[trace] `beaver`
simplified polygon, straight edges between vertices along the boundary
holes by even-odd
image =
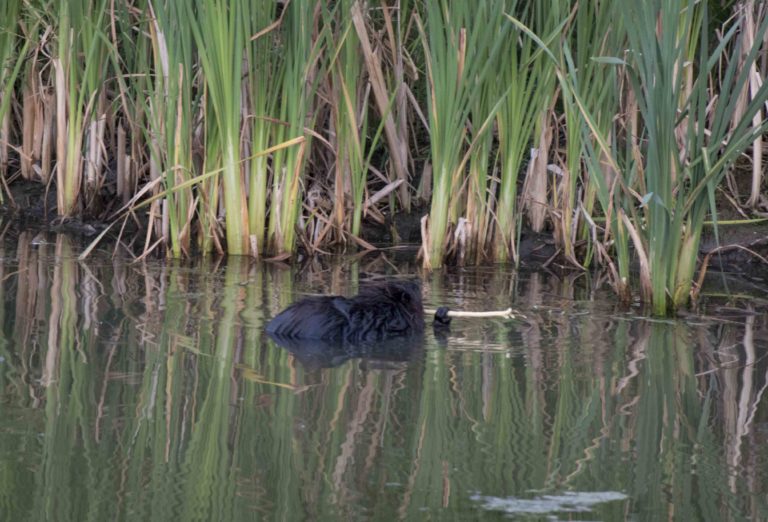
[[[421,287],[417,281],[389,281],[369,284],[362,287],[358,295],[350,298],[335,295],[309,297],[292,304],[272,319],[266,326],[266,332],[272,336],[287,339],[317,340],[355,344],[376,342],[423,333],[424,327]],[[445,307],[441,307],[435,315],[435,325],[447,325],[450,321]]]

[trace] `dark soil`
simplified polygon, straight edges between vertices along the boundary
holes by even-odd
[[[56,211],[56,189],[54,183],[48,188],[38,182],[28,182],[17,179],[10,187],[11,198],[6,197],[4,203],[0,204],[0,214],[9,219],[18,230],[33,229],[68,234],[83,238],[91,238],[103,231],[110,224],[107,220],[114,209],[103,204],[100,216],[60,219]],[[753,224],[719,225],[717,238],[711,225],[705,227],[700,247],[700,259],[716,250],[710,260],[711,268],[719,268],[734,272],[744,272],[756,270],[768,272],[768,267],[764,261],[768,256],[768,221]],[[420,220],[429,210],[427,206],[415,208],[410,214],[402,213],[387,217],[387,223],[364,222],[361,236],[366,242],[382,247],[397,244],[419,245],[421,238]],[[522,266],[531,268],[548,267],[567,269],[571,264],[560,255],[551,236],[547,233],[539,234],[523,229],[519,250]],[[126,233],[135,238],[142,235],[142,228],[130,219]],[[119,227],[114,227],[115,237]]]
[[[57,214],[57,196],[55,184],[51,184],[49,188],[38,182],[30,182],[22,180],[17,180],[9,186],[10,198],[5,194],[5,200],[0,206],[0,214],[12,220],[19,230],[30,228],[39,229],[53,232],[70,234],[75,236],[88,237],[95,236],[106,228],[109,224],[103,217],[83,218],[60,218]]]

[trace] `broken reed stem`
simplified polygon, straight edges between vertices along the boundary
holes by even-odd
[[[525,316],[519,313],[514,313],[511,307],[505,310],[477,312],[471,311],[461,311],[449,310],[447,313],[448,317],[455,318],[475,318],[498,317],[509,319],[525,319]],[[424,313],[428,315],[433,315],[438,311],[434,309],[424,309]]]

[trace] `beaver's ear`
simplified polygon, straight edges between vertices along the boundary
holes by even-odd
[[[421,295],[421,287],[418,281],[406,281],[399,288],[399,290],[403,296],[405,302],[410,302],[415,299],[420,299]]]
[[[421,299],[420,288],[417,284],[409,282],[395,287],[394,286],[393,296],[400,302],[407,305],[412,304],[414,301],[418,303]]]

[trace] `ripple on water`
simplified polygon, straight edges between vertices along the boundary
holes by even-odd
[[[482,508],[491,511],[502,511],[509,514],[545,514],[568,513],[583,513],[592,511],[594,507],[600,504],[629,499],[625,493],[611,491],[600,491],[586,492],[570,491],[555,495],[543,495],[528,499],[516,497],[504,497],[486,496],[475,494],[470,497],[474,501],[479,502]]]

